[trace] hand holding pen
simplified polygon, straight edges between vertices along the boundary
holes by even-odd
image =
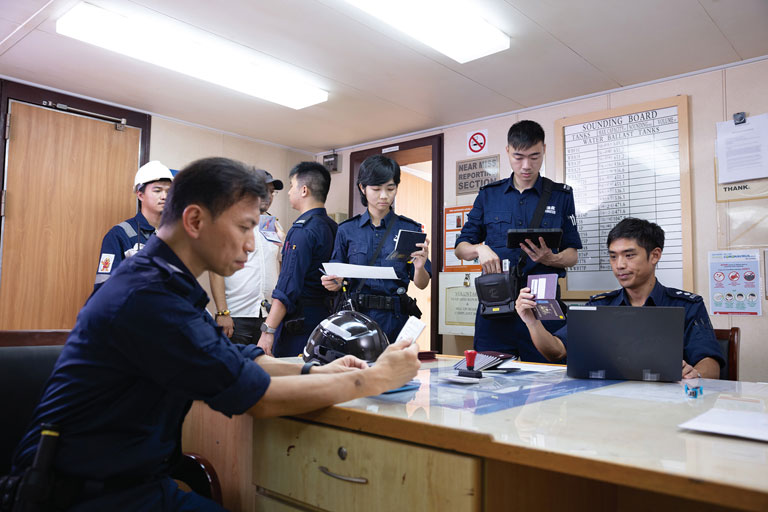
[[[329,275],[321,268],[317,269],[322,273],[321,282],[326,289],[330,291],[335,292],[341,289],[342,285],[340,277],[335,275]]]

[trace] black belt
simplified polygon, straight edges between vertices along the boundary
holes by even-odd
[[[392,311],[399,310],[399,302],[396,297],[379,295],[357,294],[354,299],[356,304],[362,307],[370,309],[390,310]]]

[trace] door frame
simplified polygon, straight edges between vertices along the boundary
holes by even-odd
[[[438,334],[439,322],[439,273],[443,266],[443,203],[444,199],[443,166],[443,134],[439,133],[431,136],[388,144],[350,153],[349,195],[348,212],[352,216],[354,203],[358,198],[355,180],[356,172],[364,160],[369,156],[412,149],[431,145],[432,161],[432,235],[430,259],[432,263],[431,292],[431,305],[430,309],[431,323],[430,339],[434,341],[434,346],[429,348],[442,353],[443,344],[442,335]]]
[[[125,119],[127,125],[141,129],[139,165],[143,165],[149,161],[151,119],[150,115],[85,99],[46,89],[6,80],[0,78],[0,132],[4,137],[0,141],[0,160],[3,171],[0,175],[0,190],[5,190],[6,144],[6,122],[11,99],[27,103],[57,111],[66,112],[55,108],[44,106],[43,101],[66,104],[67,106],[116,118]]]

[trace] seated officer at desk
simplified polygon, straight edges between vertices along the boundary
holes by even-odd
[[[655,267],[661,257],[665,238],[663,229],[655,223],[635,218],[624,218],[609,232],[607,243],[612,270],[622,288],[609,292],[592,296],[586,305],[609,306],[670,306],[685,308],[683,379],[700,377],[718,379],[724,361],[704,304],[702,297],[691,293],[663,286],[655,277]],[[533,313],[535,303],[529,288],[522,288],[516,303],[516,310],[525,323],[538,350],[551,361],[558,361],[566,357],[567,335],[567,325],[553,334],[547,331]]]
[[[52,496],[35,510],[109,511],[118,510],[223,510],[219,505],[196,494],[181,491],[168,473],[180,453],[181,425],[194,399],[204,401],[212,408],[227,415],[249,413],[258,417],[292,415],[396,388],[414,377],[419,367],[416,344],[409,348],[410,339],[390,346],[371,368],[351,355],[319,367],[274,360],[254,345],[233,345],[204,307],[210,300],[196,279],[207,270],[227,277],[243,267],[254,246],[254,226],[258,226],[260,199],[266,195],[265,181],[239,162],[218,157],[195,161],[177,175],[170,191],[157,235],[151,238],[142,250],[124,262],[84,305],[44,391],[30,427],[14,454],[13,474],[22,474],[32,463],[41,434],[40,423],[57,424],[60,433],[52,464]]]

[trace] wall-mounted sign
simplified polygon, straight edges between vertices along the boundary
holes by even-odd
[[[486,154],[487,152],[488,130],[484,129],[485,130],[475,130],[467,133],[467,156],[476,156]]]
[[[457,161],[456,166],[456,196],[462,195],[477,194],[482,186],[500,179],[500,156],[497,154],[490,156]]]
[[[753,315],[758,316],[762,315],[761,306],[759,254],[759,250],[748,250],[740,251],[730,250],[709,252],[710,288],[710,315]]]
[[[455,254],[455,250],[456,240],[460,234],[461,230],[467,219],[467,215],[472,209],[471,205],[466,206],[448,207],[444,208],[444,271],[449,272],[467,272],[480,271],[482,267],[475,261],[472,262],[459,259]]]

